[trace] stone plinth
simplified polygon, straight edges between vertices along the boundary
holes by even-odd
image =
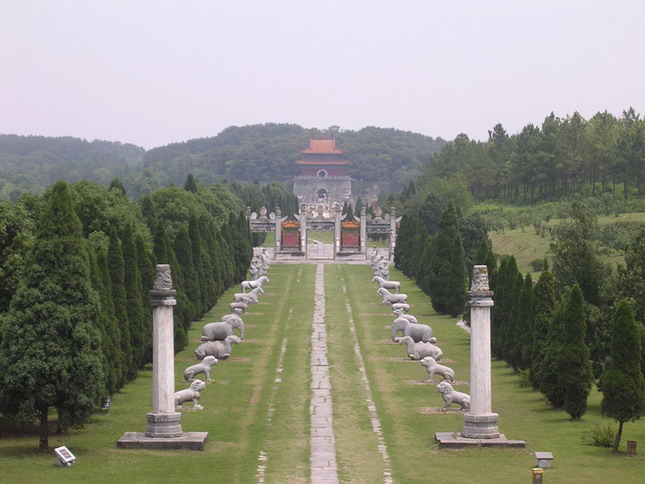
[[[494,438],[480,439],[466,438],[459,433],[447,432],[435,432],[435,438],[438,443],[440,448],[450,448],[454,449],[480,447],[502,447],[525,448],[526,445],[524,441],[518,440],[508,440],[504,434],[498,434],[498,437]]]
[[[117,443],[118,448],[130,449],[137,448],[161,450],[169,449],[204,450],[208,437],[208,432],[185,432],[177,437],[160,438],[156,437],[148,437],[145,433],[130,432],[126,432]]]
[[[180,414],[176,412],[171,413],[147,413],[147,428],[145,434],[146,437],[161,438],[169,438],[180,437],[182,434],[182,428],[180,422]]]
[[[498,438],[500,435],[497,424],[498,420],[498,414],[493,412],[485,414],[476,414],[466,413],[464,416],[464,426],[462,430],[461,435],[466,438],[479,439],[489,439]]]

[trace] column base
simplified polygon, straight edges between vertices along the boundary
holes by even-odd
[[[477,414],[466,413],[464,416],[464,426],[461,435],[466,438],[479,439],[494,439],[499,437],[500,435],[497,423],[499,415],[495,413]]]
[[[181,414],[176,412],[174,413],[147,413],[147,420],[148,422],[145,434],[146,437],[157,438],[173,438],[182,436],[182,430],[180,422]]]

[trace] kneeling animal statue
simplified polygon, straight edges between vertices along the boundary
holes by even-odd
[[[175,392],[175,406],[177,410],[181,409],[182,403],[189,401],[193,402],[192,408],[196,410],[200,410],[204,408],[197,402],[201,396],[201,392],[206,388],[206,384],[202,381],[196,378],[191,384],[189,388]]]
[[[200,373],[204,373],[208,382],[214,381],[210,377],[212,367],[218,363],[218,359],[211,355],[206,355],[200,363],[190,366],[184,370],[184,377],[185,381],[192,381],[195,375]]]
[[[442,393],[442,397],[445,403],[443,409],[448,410],[452,402],[461,406],[460,410],[464,410],[468,411],[470,408],[470,395],[460,392],[454,390],[452,386],[448,381],[444,380],[437,385],[437,391]]]

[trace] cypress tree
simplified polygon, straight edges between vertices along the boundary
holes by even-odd
[[[143,357],[147,338],[146,329],[145,312],[142,297],[141,276],[139,272],[139,263],[137,259],[136,245],[133,238],[132,227],[126,227],[121,236],[122,244],[124,267],[124,283],[126,302],[126,311],[129,323],[130,337],[130,343],[132,350],[132,365],[129,375],[132,379],[136,378],[136,371],[143,363]]]
[[[463,245],[459,231],[457,217],[454,205],[450,202],[442,217],[434,246],[434,251],[430,265],[429,289],[433,307],[436,311],[455,317],[463,312],[467,296],[466,292],[467,288],[468,275],[466,271]]]
[[[91,286],[88,253],[83,239],[81,222],[74,211],[68,185],[61,181],[54,185],[49,195],[49,200],[18,288],[12,300],[2,328],[2,343],[0,347],[0,407],[5,414],[15,415],[20,423],[31,423],[36,416],[40,421],[40,435],[39,448],[44,451],[49,447],[49,432],[48,415],[51,407],[58,411],[58,429],[63,430],[71,426],[83,424],[98,407],[105,395],[105,388],[99,332],[96,326],[98,306],[98,298]]]
[[[536,285],[534,292],[532,313],[533,317],[532,340],[532,349],[530,357],[530,379],[534,388],[539,389],[541,382],[540,378],[541,370],[541,366],[546,360],[546,356],[548,344],[548,337],[553,317],[555,305],[555,289],[553,276],[546,264],[544,269]]]
[[[108,257],[108,264],[112,301],[114,309],[114,315],[120,330],[121,340],[120,345],[123,352],[123,357],[125,371],[124,375],[126,379],[133,379],[136,375],[136,365],[133,359],[133,351],[131,343],[130,328],[130,323],[128,317],[126,296],[125,289],[125,271],[123,254],[120,241],[117,235],[116,230],[112,227],[109,234]]]
[[[613,319],[610,352],[611,358],[607,367],[601,378],[600,386],[603,394],[601,409],[603,415],[614,418],[619,424],[618,429],[612,450],[617,451],[620,443],[624,423],[638,419],[643,412],[645,397],[645,382],[641,369],[641,339],[638,324],[634,319],[632,305],[628,300],[623,299],[616,304]]]
[[[142,306],[143,330],[143,359],[141,364],[144,365],[152,362],[152,315],[149,303],[150,298],[149,291],[153,286],[155,274],[155,267],[152,255],[146,245],[143,234],[135,234],[135,243],[136,253],[139,271],[141,292],[140,299]]]
[[[563,407],[565,402],[565,390],[562,386],[563,381],[559,377],[560,368],[558,366],[563,344],[565,331],[564,326],[564,315],[570,294],[570,290],[567,290],[562,299],[555,306],[552,320],[547,337],[544,359],[539,366],[539,373],[537,377],[540,383],[539,389],[545,396],[551,405],[557,408]]]
[[[561,386],[565,389],[564,400],[564,409],[574,419],[579,419],[587,410],[587,400],[594,378],[591,366],[588,347],[585,342],[586,332],[586,326],[583,294],[579,286],[575,285],[572,289],[564,315],[564,344],[558,360],[559,377],[561,381]]]
[[[192,254],[192,244],[186,227],[182,226],[179,230],[173,243],[173,247],[178,264],[183,277],[182,289],[189,303],[189,313],[190,317],[184,321],[184,331],[187,332],[192,321],[198,317],[199,311],[199,303],[201,299],[201,290],[197,273],[194,266]]]
[[[505,338],[502,353],[503,357],[516,371],[520,369],[521,363],[522,336],[521,332],[525,329],[524,326],[529,315],[522,314],[522,293],[524,286],[524,279],[518,270],[515,275],[515,280],[513,284],[513,288],[511,304],[512,305],[507,324],[505,334]]]
[[[100,306],[97,318],[97,323],[101,338],[101,353],[104,373],[106,380],[105,384],[107,393],[112,396],[119,388],[123,380],[123,354],[120,347],[120,332],[114,317],[114,311],[109,292],[110,288],[106,286],[107,274],[99,264],[99,257],[93,248],[89,250],[90,272],[93,288],[99,294]],[[104,256],[102,262],[107,261]]]

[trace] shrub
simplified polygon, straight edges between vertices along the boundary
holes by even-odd
[[[544,270],[545,260],[542,258],[538,258],[530,261],[529,265],[534,272],[540,272]]]
[[[616,430],[610,422],[605,425],[599,425],[589,431],[583,433],[582,440],[585,444],[603,447],[612,447],[614,444],[616,434]]]
[[[532,387],[532,384],[530,378],[530,370],[526,369],[527,370],[520,370],[518,374],[518,383],[521,388],[525,388]]]

